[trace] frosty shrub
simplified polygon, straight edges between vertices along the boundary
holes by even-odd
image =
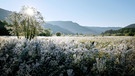
[[[78,37],[80,38],[74,37],[49,37],[45,38],[41,37],[36,38],[38,39],[28,40],[24,38],[20,39],[9,37],[10,38],[4,37],[0,37],[0,75],[3,76],[115,76],[113,75],[120,76],[134,76],[135,74],[135,38],[133,37],[125,37],[121,38],[115,37],[115,41],[113,36],[112,38],[107,37],[101,38],[103,37],[95,37],[91,38],[87,37]]]

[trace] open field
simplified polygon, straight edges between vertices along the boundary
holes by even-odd
[[[123,36],[108,36],[102,37],[98,36],[92,37],[38,37],[30,41],[23,38],[22,39],[18,39],[15,37],[10,37],[2,36],[4,37],[0,37],[0,75],[6,76],[7,75],[11,75],[16,76],[14,75],[21,76],[19,75],[32,76],[38,75],[41,76],[98,76],[96,75],[111,76],[115,75],[120,76],[134,76],[135,74],[135,37]]]

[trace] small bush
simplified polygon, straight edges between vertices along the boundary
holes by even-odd
[[[62,33],[58,32],[57,31],[56,36],[61,36],[61,34]]]

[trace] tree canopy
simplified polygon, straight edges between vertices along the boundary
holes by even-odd
[[[43,29],[41,25],[45,22],[44,21],[43,17],[40,12],[35,9],[35,8],[27,6],[23,6],[21,10],[17,13],[18,12],[14,12],[7,17],[6,20],[6,22],[9,24],[5,27],[10,31],[10,34],[17,36],[19,39],[19,36],[25,36],[25,38],[30,40],[36,36],[41,32],[43,31]]]
[[[135,36],[135,28],[121,28],[123,29],[115,30],[108,30],[101,34],[106,35],[112,36],[110,35],[119,36]]]

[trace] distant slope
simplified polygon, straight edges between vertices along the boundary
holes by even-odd
[[[135,28],[135,24],[131,24],[129,25],[123,28]]]
[[[75,34],[77,33],[86,34],[97,34],[97,33],[91,30],[76,23],[71,21],[51,21],[47,22],[47,23],[60,27],[69,31]]]
[[[105,30],[111,30],[109,29],[117,30],[121,28],[119,27],[94,27],[82,26],[74,22],[70,21],[48,21],[50,22],[46,22],[52,25],[55,25],[55,27],[62,27],[60,28],[65,29],[75,34],[77,33],[86,34],[96,34],[94,35],[101,34],[103,32],[107,31]]]
[[[11,35],[9,33],[4,26],[5,26],[5,23],[1,21],[0,22],[0,36]]]
[[[104,32],[108,30],[112,30],[110,29],[115,30],[121,29],[121,27],[92,27],[84,26],[87,28],[91,30],[96,32],[98,34],[102,34],[100,33]]]
[[[105,35],[111,35],[124,36],[135,36],[135,24],[131,24],[127,26],[118,30],[108,30],[103,33]]]
[[[47,23],[44,25],[44,29],[45,28],[51,29],[53,34],[55,34],[57,32],[61,32],[65,34],[74,34],[66,29],[60,27],[56,25],[52,25],[52,24]]]
[[[76,33],[81,34],[91,34],[89,35],[93,34],[97,35],[102,33],[103,32],[107,30],[113,29],[114,30],[121,29],[118,27],[94,27],[82,26],[77,23],[70,21],[48,21],[50,22],[46,22],[46,25],[45,23],[44,28],[50,28],[51,29],[53,33],[60,32],[66,34],[78,34]],[[6,17],[11,13],[13,12],[6,10],[0,8],[0,20],[4,20],[5,18]],[[1,29],[5,29],[4,28],[2,24],[0,25]]]
[[[1,8],[0,7],[0,36],[3,36],[10,35],[8,31],[7,31],[5,27],[5,23],[1,21],[2,20],[4,20],[6,16],[7,17],[11,12],[12,11],[5,10]]]
[[[12,11],[5,10],[1,8],[0,9],[0,20],[4,20],[6,16],[7,17],[11,12]]]

